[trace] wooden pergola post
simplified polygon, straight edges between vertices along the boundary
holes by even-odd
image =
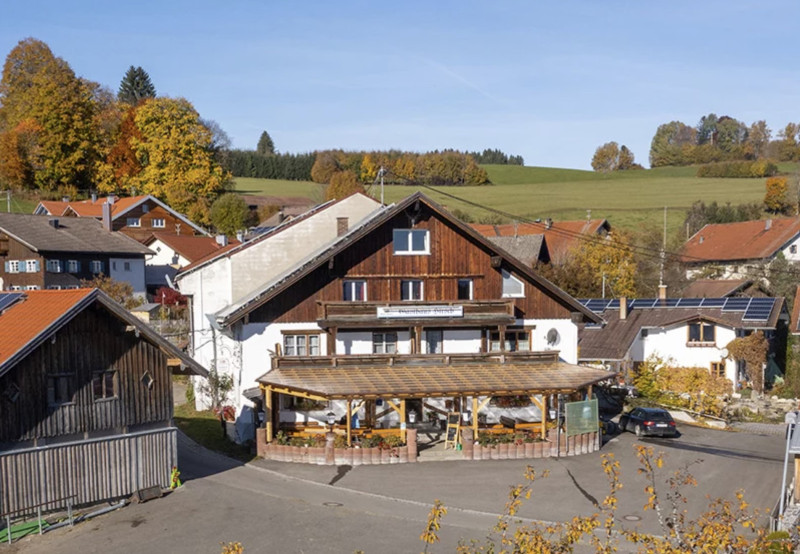
[[[400,428],[401,439],[405,444],[407,435],[406,430],[406,401],[404,397],[400,403],[400,417],[401,423]]]
[[[472,396],[472,420],[473,436],[473,440],[477,441],[478,437],[478,410],[479,412],[478,397],[476,396]]]
[[[265,418],[266,430],[265,434],[266,442],[269,443],[273,441],[273,405],[272,390],[270,386],[264,386],[263,389],[265,409]]]
[[[550,395],[543,395],[541,412],[542,410],[541,427],[541,436],[542,440],[546,440],[547,436],[547,429],[546,424],[549,413]]]
[[[346,400],[346,433],[347,445],[348,447],[352,446],[352,428],[351,430],[352,422],[352,411],[351,398],[348,397]]]

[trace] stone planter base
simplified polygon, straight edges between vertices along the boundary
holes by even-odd
[[[490,446],[483,446],[475,442],[472,448],[464,448],[464,458],[472,460],[529,459],[554,457],[558,455],[556,442],[557,436],[553,434],[545,441],[538,441],[521,445],[507,444],[498,444]],[[594,452],[600,449],[599,434],[595,432],[573,436],[568,438],[563,434],[561,435],[560,456],[569,456],[586,454]]]

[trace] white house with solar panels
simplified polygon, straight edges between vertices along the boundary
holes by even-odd
[[[728,358],[726,347],[733,339],[761,330],[770,342],[771,359],[767,372],[780,371],[785,355],[775,350],[782,341],[773,340],[787,330],[789,318],[783,298],[732,297],[728,298],[604,299],[581,300],[582,304],[605,319],[606,325],[585,326],[579,333],[579,364],[600,365],[629,376],[636,366],[654,355],[674,361],[674,365],[684,367],[704,367],[716,375],[723,376],[735,385],[747,379],[746,367]]]

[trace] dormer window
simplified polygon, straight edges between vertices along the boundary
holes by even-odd
[[[430,253],[429,236],[429,231],[416,229],[393,229],[393,246],[395,255],[426,255]]]
[[[522,281],[515,277],[509,272],[505,270],[502,270],[502,297],[524,297],[524,285]]]
[[[715,345],[715,325],[705,322],[699,321],[688,324],[688,344],[696,346],[701,345]]]

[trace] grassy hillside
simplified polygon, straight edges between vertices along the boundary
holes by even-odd
[[[607,218],[615,227],[633,229],[641,225],[660,227],[663,223],[663,209],[667,206],[668,226],[672,232],[682,227],[685,213],[694,201],[729,203],[762,202],[765,190],[765,179],[697,178],[695,167],[671,167],[603,174],[588,171],[552,168],[496,165],[486,165],[493,185],[478,187],[441,187],[435,192],[429,189],[407,186],[385,186],[386,202],[394,202],[420,189],[438,202],[450,208],[465,211],[477,220],[490,215],[487,211],[447,196],[452,195],[482,206],[487,206],[526,218],[583,219],[591,209],[591,218]],[[275,181],[256,179],[237,179],[236,190],[243,193],[271,195],[303,195],[318,199],[322,197],[319,185],[307,182]],[[779,165],[782,172],[793,173],[798,171],[798,164],[787,163]],[[371,193],[377,197],[380,193],[375,187]]]

